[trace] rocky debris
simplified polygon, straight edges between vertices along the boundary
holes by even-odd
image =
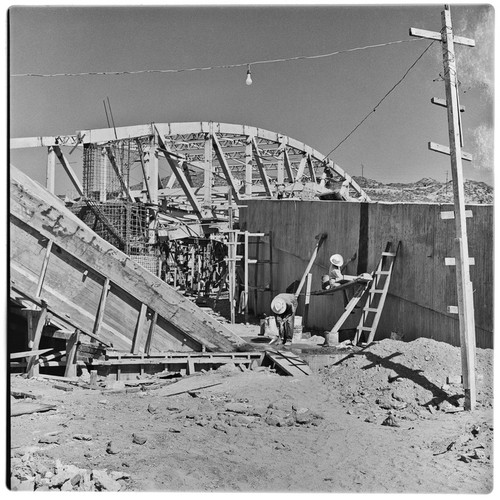
[[[429,178],[425,178],[413,183],[391,183],[385,184],[371,179],[355,176],[353,178],[368,195],[372,201],[401,202],[423,202],[446,203],[453,203],[453,188],[452,181],[442,182]],[[493,187],[483,182],[466,180],[464,184],[465,202],[485,204],[493,203]]]
[[[10,486],[12,491],[111,491],[115,492],[126,489],[127,482],[130,478],[129,474],[121,471],[93,470],[78,467],[71,464],[63,464],[59,459],[49,463],[47,457],[37,453],[11,457],[11,471]]]
[[[147,442],[147,437],[141,434],[134,434],[136,433],[132,434],[132,440],[134,444],[143,445]]]
[[[112,441],[109,441],[106,448],[106,453],[113,455],[118,454],[120,451]]]

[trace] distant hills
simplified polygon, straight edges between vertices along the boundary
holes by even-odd
[[[453,203],[453,185],[451,180],[447,183],[438,181],[431,178],[425,178],[413,183],[389,183],[385,184],[374,180],[359,176],[354,176],[353,178],[373,201],[398,202],[420,202],[443,203]],[[488,204],[493,203],[493,187],[483,182],[479,182],[470,180],[466,180],[464,186],[466,203],[471,203]]]

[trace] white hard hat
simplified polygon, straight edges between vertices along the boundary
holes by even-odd
[[[286,309],[286,304],[284,300],[278,297],[276,297],[272,300],[271,305],[271,310],[276,314],[282,314]]]
[[[341,267],[343,264],[344,263],[343,258],[340,254],[335,254],[330,257],[330,263],[336,266]]]

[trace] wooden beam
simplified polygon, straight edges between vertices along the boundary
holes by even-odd
[[[293,183],[294,181],[294,176],[287,150],[285,148],[283,151],[284,166],[287,173],[289,183]]]
[[[34,352],[39,349],[40,342],[47,315],[47,306],[45,302],[42,302],[41,310],[35,314],[34,313],[33,329],[29,332],[31,348]],[[33,355],[35,356],[30,357],[27,367],[27,373],[29,378],[37,376],[39,372],[38,359],[38,355]]]
[[[53,150],[74,186],[80,196],[84,197],[84,191],[83,186],[79,180],[76,174],[72,168],[69,162],[65,157],[59,147],[54,145]]]
[[[433,142],[429,142],[428,144],[428,148],[433,151],[448,155],[450,155],[450,148],[447,147]],[[473,158],[471,154],[461,151],[461,154],[462,160],[468,161],[472,161]]]
[[[440,32],[435,32],[411,27],[409,33],[410,35],[416,37],[436,40],[440,41],[444,41],[443,36]],[[452,35],[453,43],[473,47],[475,46],[475,40],[471,39],[460,36]]]
[[[163,139],[161,131],[157,130],[157,136],[158,144],[166,159],[176,179],[181,186],[195,214],[200,219],[204,218],[202,208],[198,200],[185,175],[181,166],[179,166],[177,158],[180,157],[170,150]]]
[[[211,208],[212,204],[212,194],[213,172],[213,159],[212,136],[212,132],[205,136],[204,151],[204,159],[205,163],[204,174],[204,199],[203,203],[206,208]]]
[[[253,150],[252,142],[250,137],[248,137],[245,146],[245,196],[252,196],[253,190],[253,164],[252,159],[253,161],[252,148]]]
[[[144,352],[148,355],[150,354],[152,342],[156,325],[158,314],[155,310],[150,321],[150,322],[147,339],[146,340]]]
[[[260,152],[254,136],[251,138],[252,145],[253,155],[261,177],[265,191],[267,196],[272,196],[272,191],[270,183],[262,161],[261,162]]]
[[[315,183],[316,183],[316,176],[313,163],[310,155],[308,153],[307,158],[307,165],[310,173],[311,181]]]
[[[447,107],[447,103],[445,99],[444,99],[433,97],[432,99],[431,97],[431,102],[436,105],[446,108]],[[460,106],[460,112],[465,112],[465,107],[461,105]]]
[[[114,171],[121,185],[122,191],[125,196],[129,201],[134,202],[134,199],[131,194],[129,188],[126,184],[119,167],[116,161],[113,150],[112,150],[111,146],[106,146],[105,149],[107,156]]]
[[[64,376],[69,378],[77,376],[77,358],[76,360],[78,345],[79,347],[79,336],[80,332],[77,328],[73,334],[67,342],[66,347],[66,365],[65,372]]]
[[[464,409],[473,410],[476,405],[475,360],[476,335],[475,326],[472,284],[470,280],[468,240],[466,223],[464,183],[462,166],[461,131],[458,95],[457,71],[450,9],[447,5],[442,13],[443,39],[443,62],[446,76],[445,81],[450,149],[451,167],[453,182],[456,236],[455,240],[456,248],[456,267],[457,291],[462,363],[462,371],[465,394]]]
[[[142,303],[141,306],[136,326],[133,340],[131,353],[136,354],[140,351],[139,350],[143,332],[144,324],[146,318],[147,306],[145,303]]]
[[[97,313],[93,330],[93,333],[97,336],[99,335],[101,327],[103,320],[105,309],[107,296],[110,288],[110,281],[108,277],[104,278],[104,282],[102,290]]]
[[[299,164],[299,165],[295,179],[295,182],[300,181],[304,173],[307,162],[307,153],[303,153],[303,155]]]
[[[49,239],[47,245],[43,262],[39,277],[35,295],[36,297],[40,297],[41,292],[47,269],[48,263],[50,257],[53,241]]]
[[[212,137],[213,144],[216,156],[223,171],[236,203],[239,204],[241,203],[241,199],[239,193],[238,188],[232,175],[229,165],[222,149],[219,142],[216,134],[214,133]]]
[[[56,155],[53,147],[48,147],[47,165],[46,176],[46,186],[49,192],[55,193],[55,165]]]

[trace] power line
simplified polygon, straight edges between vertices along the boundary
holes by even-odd
[[[381,104],[396,88],[406,77],[413,68],[430,48],[435,42],[433,40],[408,69],[405,73],[400,79],[382,98],[366,116],[357,124],[355,128],[330,151],[326,156],[326,158],[335,151],[367,120],[370,115],[374,113]]]
[[[419,39],[401,40],[341,50],[325,54],[292,57],[267,60],[263,60],[225,65],[218,65],[205,67],[174,69],[161,69],[130,71],[116,71],[94,72],[66,73],[44,74],[31,73],[19,74],[12,74],[11,77],[68,77],[91,76],[128,75],[156,73],[178,73],[185,72],[204,71],[218,69],[229,69],[241,67],[248,67],[253,65],[257,65],[277,63],[311,59],[317,59],[335,56],[340,54],[363,50],[388,46],[397,44],[421,41],[423,39]]]

